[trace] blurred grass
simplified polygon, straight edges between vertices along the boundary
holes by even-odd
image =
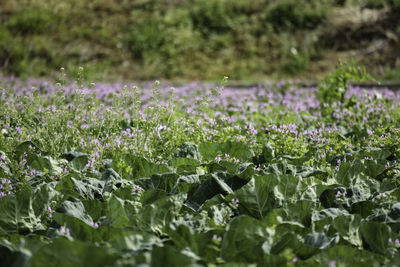
[[[263,80],[267,78],[318,78],[331,70],[340,58],[336,48],[330,44],[329,28],[337,10],[353,7],[368,8],[390,12],[398,11],[400,5],[399,0],[377,0],[361,1],[319,0],[300,1],[292,0],[223,0],[78,0],[16,0],[0,2],[0,69],[5,73],[23,77],[47,75],[64,66],[71,74],[75,75],[77,66],[84,66],[86,78],[92,80],[148,80],[162,78],[170,80],[185,79],[215,80],[227,75],[236,80]],[[397,63],[383,64],[384,70],[380,74],[391,79],[400,79],[400,75],[396,68]],[[395,32],[396,23],[389,28],[396,38],[400,38],[400,31]],[[371,42],[376,38],[372,35]]]

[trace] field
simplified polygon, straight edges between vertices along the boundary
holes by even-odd
[[[218,85],[195,83],[176,87],[156,81],[150,84],[92,83],[85,81],[78,72],[76,81],[68,80],[62,71],[57,80],[31,79],[24,81],[11,77],[1,77],[0,93],[0,261],[3,266],[106,266],[330,266],[397,266],[400,262],[400,107],[400,92],[349,87],[348,81],[365,79],[365,75],[354,67],[342,65],[324,79],[317,88],[301,88],[285,82],[262,84],[254,88],[240,89],[226,87],[226,76]]]

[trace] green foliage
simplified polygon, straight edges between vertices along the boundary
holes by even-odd
[[[329,74],[323,79],[318,87],[318,97],[321,102],[321,105],[327,104],[330,105],[341,103],[345,104],[345,95],[349,87],[349,82],[359,82],[373,79],[367,74],[365,69],[358,67],[356,67],[354,63],[350,64],[341,64],[337,66],[335,72]]]
[[[7,27],[15,33],[28,34],[42,34],[50,29],[50,28],[55,26],[54,24],[57,22],[56,18],[50,13],[43,9],[27,8],[28,9],[23,9],[19,12],[15,14],[8,20]]]
[[[288,84],[278,84],[269,88],[260,87],[253,101],[245,101],[240,92],[223,88],[226,77],[220,86],[203,90],[188,86],[166,92],[157,81],[147,91],[125,86],[119,91],[111,91],[113,84],[86,85],[84,67],[77,68],[77,80],[72,83],[61,73],[56,86],[49,81],[25,92],[19,80],[6,80],[1,84],[0,137],[0,260],[8,266],[41,266],[51,261],[61,266],[208,265],[329,266],[333,262],[338,265],[394,265],[400,256],[400,185],[399,106],[393,104],[395,100],[374,94],[343,99],[344,92],[336,87],[348,88],[348,82],[358,75],[357,68],[342,65],[321,84],[320,91],[293,88]],[[305,101],[295,95],[301,95],[311,106],[303,110],[292,110],[290,101]],[[316,96],[325,96],[330,106],[319,105]],[[323,113],[329,108],[331,117]]]
[[[286,0],[282,1],[276,1],[268,8],[266,16],[267,22],[271,24],[276,31],[291,31],[301,29],[312,29],[319,26],[326,18],[326,10],[323,6],[316,3],[312,4],[309,4],[304,1],[300,2],[292,0]]]
[[[33,4],[21,4],[4,16],[0,30],[0,63],[6,72],[20,76],[27,75],[43,76],[62,66],[72,69],[75,65],[84,66],[90,79],[102,79],[111,75],[137,79],[150,79],[162,77],[172,79],[177,77],[211,79],[230,73],[236,79],[249,79],[249,75],[262,77],[278,71],[283,74],[296,75],[303,72],[307,67],[310,61],[308,53],[288,57],[284,67],[281,67],[281,59],[288,53],[282,43],[288,42],[285,32],[306,32],[315,35],[315,30],[326,18],[328,11],[315,3],[302,3],[299,9],[294,1],[276,1],[258,0],[245,4],[241,1],[198,0],[194,1],[140,1],[117,3],[113,1],[101,1],[93,3],[86,1],[78,3],[74,1],[62,4],[57,1],[44,2],[38,1]],[[288,41],[301,51],[310,50],[310,44],[297,37]],[[316,44],[312,44],[312,50],[319,50]],[[101,13],[108,9],[110,13]],[[81,19],[79,24],[77,18]]]

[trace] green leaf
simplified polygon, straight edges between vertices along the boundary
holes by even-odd
[[[277,201],[274,195],[273,191],[275,186],[279,183],[279,178],[275,175],[271,174],[269,175],[256,177],[251,179],[245,186],[238,190],[234,194],[235,198],[239,199],[240,206],[240,210],[246,213],[251,216],[261,219],[275,206]]]
[[[139,228],[144,231],[150,231],[159,234],[164,234],[164,227],[168,225],[172,220],[176,218],[183,205],[183,203],[186,198],[186,194],[177,194],[175,195],[167,196],[159,199],[147,206],[143,207],[143,211],[139,214],[133,216],[131,222],[132,223]]]
[[[174,247],[167,245],[168,246],[160,247],[155,247],[152,249],[151,258],[151,266],[190,266],[190,265],[195,263],[196,261],[194,258],[184,254],[181,252],[177,251]]]
[[[174,154],[175,157],[182,158],[194,159],[196,163],[197,160],[201,161],[201,155],[198,148],[194,143],[190,142],[186,142],[180,146]],[[194,161],[190,161],[188,162],[192,162]]]
[[[48,242],[44,241],[41,236],[32,234],[28,236],[16,235],[9,235],[6,239],[0,240],[0,252],[1,264],[4,266],[16,267],[21,266],[25,266],[30,258],[37,250]]]
[[[297,194],[300,190],[300,182],[299,178],[292,175],[282,175],[275,177],[278,179],[278,183],[274,188],[273,190],[275,199],[277,200],[277,205],[281,206],[285,203],[293,203],[297,201],[298,199],[298,194]]]
[[[361,222],[359,230],[364,248],[380,254],[385,254],[386,250],[388,246],[388,240],[390,236],[390,227],[384,223],[374,222]]]
[[[62,171],[59,162],[52,158],[48,156],[37,156],[28,162],[31,167],[39,171],[42,171],[50,174],[51,175],[57,175],[61,173]]]
[[[210,161],[214,160],[216,156],[221,155],[228,154],[232,158],[234,157],[242,162],[246,162],[253,156],[253,152],[245,144],[237,142],[228,142],[224,143],[202,143],[199,147],[200,153],[205,161]]]
[[[75,171],[80,171],[84,170],[89,161],[89,156],[86,154],[78,154],[72,159],[70,163],[73,169],[77,170]]]
[[[318,254],[311,258],[318,262],[318,266],[327,266],[332,265],[332,261],[338,266],[380,266],[384,265],[385,259],[382,255],[370,252],[366,250],[361,250],[352,246],[344,245],[336,245],[335,247],[322,251]],[[314,265],[306,261],[303,266],[312,266]]]
[[[221,251],[221,255],[225,260],[230,261],[252,263],[261,262],[264,254],[265,253],[269,254],[274,234],[274,230],[266,227],[259,221],[253,218],[246,216],[240,216],[233,219],[230,223],[227,231],[223,237]]]
[[[110,249],[105,247],[97,247],[92,244],[85,243],[78,241],[71,241],[63,237],[55,238],[52,243],[42,247],[32,256],[27,265],[27,267],[42,266],[46,266],[50,263],[55,266],[62,267],[66,267],[75,266],[79,267],[114,266],[116,260],[121,257]]]
[[[377,178],[377,176],[383,173],[386,169],[385,165],[387,161],[383,160],[378,161],[376,160],[364,160],[365,168],[365,173],[372,178]]]
[[[63,202],[56,210],[56,212],[66,214],[75,218],[77,218],[84,222],[88,224],[90,224],[93,220],[90,216],[86,214],[84,205],[83,204],[79,199],[71,198],[69,198],[69,199]]]
[[[66,152],[62,155],[62,159],[63,158],[70,162],[74,159],[80,157],[84,156],[88,157],[89,155],[85,153],[74,151],[70,151],[72,152]]]
[[[212,240],[214,235],[220,234],[216,231],[210,231],[203,233],[195,233],[192,228],[186,225],[182,224],[176,225],[173,223],[171,223],[168,228],[168,234],[176,246],[181,250],[182,250],[188,247],[197,255],[206,261],[210,263],[214,262],[219,255],[219,248],[217,244]]]
[[[54,220],[60,225],[67,227],[70,231],[71,236],[75,239],[92,243],[95,242],[101,242],[102,238],[100,234],[97,229],[88,224],[88,222],[80,219],[76,217],[71,216],[67,214],[58,213],[54,213],[53,216]]]
[[[22,188],[14,194],[8,195],[0,199],[0,235],[6,235],[14,233],[26,233],[41,229],[43,229],[41,223],[39,214],[35,214],[33,207],[33,197],[34,191],[30,188]]]
[[[320,233],[315,232],[308,234],[305,238],[305,244],[322,250],[327,249],[336,245],[339,241],[339,235],[337,234],[332,237],[328,237],[325,233]]]
[[[95,178],[90,178],[82,176],[81,175],[80,179],[68,176],[62,179],[56,186],[56,190],[64,194],[69,195],[83,199],[102,199],[103,190],[104,186],[104,181],[101,181]]]
[[[354,185],[355,181],[361,177],[362,177],[361,173],[365,170],[365,167],[363,163],[359,160],[355,160],[352,162],[344,162],[340,164],[339,170],[335,178],[338,183],[346,187],[351,187],[349,186]]]
[[[124,208],[124,201],[121,199],[112,194],[110,198],[109,198],[107,202],[106,219],[106,224],[107,224],[114,227],[122,227],[126,226],[129,221],[129,218],[128,218]]]
[[[359,228],[361,221],[361,216],[357,215],[353,215],[349,216],[343,216],[337,217],[333,220],[332,224],[335,229],[336,229],[340,236],[342,238],[347,241],[351,244],[358,247],[361,247],[362,243],[361,238],[359,234]]]
[[[306,200],[299,200],[298,202],[292,203],[287,206],[288,211],[287,220],[291,221],[295,221],[300,223],[306,227],[310,227],[311,225],[311,217],[314,210],[316,209],[317,205],[315,202]]]
[[[161,246],[163,244],[160,238],[152,234],[136,231],[138,230],[132,230],[120,229],[117,232],[115,228],[108,242],[113,249],[124,251],[131,251],[150,250],[154,245]]]
[[[0,151],[0,157],[4,158],[3,159],[2,161],[0,158],[0,177],[4,177],[11,178],[11,174],[12,175],[10,167],[9,167],[11,163],[9,159],[6,154],[2,151]]]
[[[124,154],[126,155],[122,155],[116,160],[113,160],[112,167],[113,165],[113,169],[118,169],[118,164],[117,160],[122,160],[129,166],[132,168],[132,174],[130,177],[131,181],[132,180],[143,177],[150,177],[154,174],[160,174],[165,173],[171,171],[164,165],[153,163],[149,161],[142,157],[136,156],[134,156],[130,154]]]
[[[201,184],[195,192],[190,199],[190,202],[193,202],[200,206],[207,200],[218,194],[224,194],[222,195],[232,194],[233,192],[231,188],[222,180],[215,174],[211,174],[211,177],[207,179],[203,182]]]

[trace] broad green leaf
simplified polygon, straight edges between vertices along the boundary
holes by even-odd
[[[385,254],[386,250],[388,246],[388,241],[390,232],[390,228],[386,224],[377,222],[361,222],[359,230],[360,234],[364,248],[380,254]]]
[[[196,263],[196,260],[192,257],[176,250],[175,248],[169,245],[167,245],[163,247],[155,247],[152,249],[151,258],[151,266],[190,266],[195,263]]]
[[[119,156],[119,159],[124,161],[131,169],[132,167],[132,175],[130,176],[130,180],[134,180],[143,177],[150,177],[154,174],[160,174],[165,173],[171,171],[164,165],[157,164],[149,161],[142,157],[136,156],[134,156],[130,154],[127,154]],[[118,164],[116,160],[113,160],[113,164],[112,162],[113,169],[118,169],[116,168]]]
[[[33,197],[34,191],[30,188],[24,188],[19,190],[15,193],[4,197],[0,199],[0,236],[8,235],[14,233],[25,233],[32,232],[36,230],[43,229],[43,226],[41,225],[40,214],[35,214],[35,211],[33,207]]]
[[[167,163],[171,166],[177,167],[182,166],[188,165],[189,166],[198,166],[200,165],[199,161],[193,158],[179,157],[177,158],[173,158]]]
[[[352,215],[350,216],[340,216],[335,218],[332,222],[332,226],[336,229],[340,236],[342,238],[351,244],[358,247],[361,247],[362,243],[359,233],[359,228],[361,221],[361,216],[357,215]]]
[[[40,248],[31,258],[28,262],[27,267],[46,266],[50,263],[55,266],[62,267],[68,267],[72,266],[83,267],[108,266],[114,266],[116,260],[121,257],[111,249],[104,247],[98,247],[93,244],[85,243],[78,241],[71,241],[63,237],[58,237],[51,243]]]
[[[205,161],[211,161],[215,159],[218,155],[222,156],[226,154],[231,158],[235,158],[241,161],[248,161],[253,155],[253,151],[250,150],[245,144],[236,142],[227,142],[225,143],[203,143],[199,145],[199,151]]]
[[[240,216],[233,219],[230,223],[228,228],[223,237],[221,251],[221,255],[225,260],[238,262],[255,263],[262,261],[262,255],[265,253],[269,254],[274,234],[274,230],[270,228],[266,228],[261,222],[253,218],[246,216]]]
[[[362,201],[352,204],[350,209],[351,213],[361,215],[362,218],[365,218],[373,214],[374,209],[378,207],[377,203],[367,200],[369,201]]]
[[[219,233],[216,231],[210,231],[203,233],[195,233],[192,228],[182,224],[176,225],[173,223],[171,223],[168,229],[168,234],[176,246],[181,250],[182,250],[188,247],[198,256],[210,263],[214,262],[219,255],[219,249],[218,242],[212,238],[215,236],[219,236]]]
[[[381,161],[375,160],[364,160],[365,168],[365,173],[372,178],[377,178],[377,176],[383,173],[386,169],[385,164],[386,164],[386,160],[379,160]]]
[[[298,197],[298,193],[300,190],[300,182],[299,178],[292,175],[282,175],[276,177],[278,180],[278,184],[273,188],[274,196],[279,206],[283,206],[285,202],[286,203],[293,203],[297,201]]]
[[[70,162],[74,159],[79,157],[86,156],[88,157],[89,155],[85,153],[74,151],[70,151],[72,152],[66,152],[62,155],[62,159],[63,158]]]
[[[84,205],[83,204],[79,199],[73,198],[69,198],[69,199],[63,202],[56,210],[56,212],[66,214],[72,217],[73,217],[77,218],[86,223],[89,224],[93,221],[91,217],[90,216],[86,214]]]
[[[300,223],[306,227],[310,227],[311,225],[311,217],[314,210],[316,209],[317,205],[315,202],[311,201],[303,200],[299,200],[299,201],[292,203],[287,206],[288,212],[287,216],[287,220],[291,221],[295,221]]]
[[[70,163],[73,169],[77,170],[75,171],[80,171],[84,170],[89,161],[89,156],[85,154],[79,154],[72,159]]]
[[[0,177],[9,178],[11,178],[12,173],[11,172],[10,165],[11,163],[5,152],[1,151],[0,152]],[[2,158],[4,159],[1,159]]]
[[[151,204],[144,207],[141,213],[133,216],[131,222],[131,223],[138,227],[143,231],[156,233],[159,234],[164,234],[164,227],[168,225],[171,221],[177,217],[183,205],[183,203],[186,198],[186,194],[177,194],[175,195],[167,196],[157,200]]]
[[[59,224],[70,229],[70,235],[75,239],[91,243],[96,242],[101,242],[102,240],[101,236],[99,231],[85,221],[67,214],[58,213],[54,213],[53,216],[55,221]]]
[[[329,237],[324,233],[313,232],[313,233],[308,234],[305,238],[305,244],[322,250],[327,249],[334,246],[335,245],[339,242],[339,235],[334,235],[333,237]]]
[[[357,178],[361,177],[361,173],[364,172],[365,168],[364,164],[359,160],[355,160],[352,162],[345,162],[341,163],[341,164],[335,178],[338,183],[346,187],[351,187],[349,186],[354,185]]]
[[[68,176],[62,179],[57,185],[55,189],[64,194],[69,195],[83,199],[103,199],[102,193],[103,195],[104,182],[95,178],[90,178],[82,176],[80,178],[76,178]]]
[[[61,173],[62,171],[59,162],[52,158],[48,156],[38,156],[33,158],[30,162],[28,162],[31,167],[39,171],[42,171],[51,175],[57,175]]]
[[[157,245],[158,246],[162,246],[162,242],[160,238],[154,235],[133,230],[122,229],[118,232],[114,230],[108,242],[111,246],[113,248],[117,250],[126,251],[131,251],[150,250],[153,246]]]
[[[201,160],[201,155],[198,148],[194,143],[190,142],[185,142],[175,151],[174,156],[176,157],[192,159],[197,160]]]
[[[384,257],[378,254],[365,250],[361,250],[352,246],[344,245],[336,245],[335,247],[322,251],[318,254],[313,257],[314,260],[318,262],[318,266],[327,266],[331,265],[336,264],[336,266],[355,266],[359,267],[366,266],[373,266],[375,267],[382,266],[385,261]],[[303,266],[314,266],[306,261]]]
[[[391,152],[387,149],[383,148],[372,147],[368,148],[360,154],[363,159],[364,157],[373,158],[373,160],[386,160],[391,154]]]
[[[233,192],[231,188],[222,180],[215,174],[212,174],[211,177],[202,182],[201,184],[194,193],[190,199],[190,201],[195,203],[200,206],[201,205],[207,200],[218,194],[224,194],[222,195],[232,194]]]
[[[126,226],[129,221],[129,218],[128,218],[124,208],[124,201],[121,199],[112,194],[110,198],[109,198],[107,202],[106,219],[106,224],[107,224],[114,227],[122,227]]]
[[[270,210],[274,208],[277,202],[273,191],[275,186],[279,183],[279,178],[275,175],[268,175],[264,176],[260,176],[253,178],[244,186],[238,190],[234,194],[235,198],[239,199],[240,207],[241,211],[257,218],[262,219]]]

